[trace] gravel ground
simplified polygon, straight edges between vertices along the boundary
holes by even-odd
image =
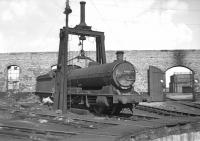
[[[72,141],[111,141],[138,141],[153,140],[159,138],[165,137],[176,134],[185,134],[199,131],[200,129],[199,123],[200,119],[199,117],[185,117],[173,118],[158,116],[158,118],[141,118],[143,119],[132,118],[133,120],[126,119],[107,116],[96,116],[90,113],[91,114],[82,115],[70,112],[63,114],[61,110],[53,110],[51,106],[48,106],[41,103],[38,97],[32,94],[22,98],[20,98],[15,95],[10,94],[0,100],[0,140],[5,141],[24,141],[22,140],[31,141],[65,141],[63,140]],[[156,117],[155,113],[150,113],[139,110],[136,110],[132,113],[142,116],[147,116]],[[122,114],[126,113],[131,114],[130,110],[126,109],[122,113]],[[151,107],[153,105],[160,106],[160,104],[150,103]],[[162,108],[166,103],[162,104]],[[181,104],[173,104],[177,106]]]

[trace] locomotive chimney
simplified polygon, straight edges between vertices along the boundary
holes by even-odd
[[[91,26],[87,26],[86,22],[85,21],[85,6],[86,2],[85,1],[81,1],[80,4],[80,24],[75,26],[77,27],[75,28],[83,29],[87,29],[91,30]]]
[[[124,51],[117,51],[116,54],[116,59],[119,60],[124,60]]]
[[[80,24],[78,25],[87,26],[85,22],[85,6],[86,2],[82,1],[80,3]]]

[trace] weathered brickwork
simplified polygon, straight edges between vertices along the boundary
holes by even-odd
[[[148,86],[147,71],[150,65],[160,68],[163,72],[165,72],[169,69],[176,66],[182,66],[186,67],[190,69],[194,72],[195,76],[194,74],[195,79],[199,82],[200,78],[200,50],[179,50],[167,51],[165,50],[161,51],[157,51],[154,50],[150,51],[134,51],[126,52],[126,56],[127,60],[133,63],[136,68],[137,76],[135,85],[137,90],[142,92],[146,92],[148,88]],[[200,87],[199,89],[200,84],[196,82],[196,91],[200,92]]]
[[[51,66],[52,65],[56,64],[57,57],[57,53],[12,53],[8,54],[0,54],[0,91],[6,91],[7,79],[7,67],[11,65],[16,65],[20,67],[20,91],[25,92],[33,92],[35,91],[36,77],[41,74],[48,72],[50,70]]]
[[[165,72],[170,68],[176,66],[183,66],[188,68],[192,70],[195,74],[195,79],[198,80],[198,83],[195,83],[195,90],[200,93],[200,50],[141,50],[143,51],[137,50],[132,51],[125,51],[125,59],[133,63],[136,69],[136,76],[135,90],[139,92],[148,92],[148,86],[147,71],[150,65],[155,66],[159,68]],[[44,53],[18,53],[0,54],[0,91],[3,92],[7,90],[7,67],[11,65],[16,65],[20,67],[20,92],[35,92],[36,77],[42,74],[46,73],[51,70],[51,66],[57,64],[57,52],[46,52]],[[106,51],[107,62],[111,62],[116,59],[115,51]],[[95,52],[86,52],[91,58],[95,59]],[[79,52],[71,52],[69,56],[71,57],[76,56]]]

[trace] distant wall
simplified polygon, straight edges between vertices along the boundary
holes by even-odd
[[[172,67],[177,66],[184,66],[190,68],[195,74],[195,79],[199,81],[194,85],[196,85],[195,90],[200,93],[200,50],[142,50],[138,50],[136,51],[125,51],[125,59],[133,63],[136,69],[136,75],[135,90],[139,92],[147,92],[148,88],[147,71],[150,65],[155,66],[159,68],[164,71],[165,71]],[[16,65],[20,67],[20,92],[35,92],[36,77],[42,74],[46,73],[51,70],[51,66],[57,63],[57,52],[40,52],[38,53],[16,53],[0,54],[0,91],[2,92],[6,91],[7,79],[7,67],[10,65]],[[106,51],[107,62],[112,62],[115,58],[115,51]],[[95,52],[87,52],[88,55],[95,59]],[[71,52],[69,56],[71,57],[76,55],[79,52]]]
[[[19,91],[24,92],[33,92],[35,91],[36,77],[41,74],[48,72],[53,64],[56,64],[57,60],[57,53],[53,52],[54,53],[16,53],[4,54],[0,54],[0,91],[6,91],[7,79],[7,67],[11,65],[16,65],[20,67],[20,87]]]

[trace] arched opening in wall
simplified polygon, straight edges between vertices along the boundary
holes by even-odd
[[[20,81],[19,77],[20,73],[20,69],[19,66],[13,65],[9,66],[7,68],[7,77],[8,75],[7,82],[7,88],[8,92],[10,90],[19,90],[19,85]]]
[[[194,78],[193,71],[190,69],[186,67],[180,66],[175,66],[177,67],[173,67],[167,70],[165,74],[166,83],[165,86],[166,98],[178,100],[193,100],[193,83]]]

